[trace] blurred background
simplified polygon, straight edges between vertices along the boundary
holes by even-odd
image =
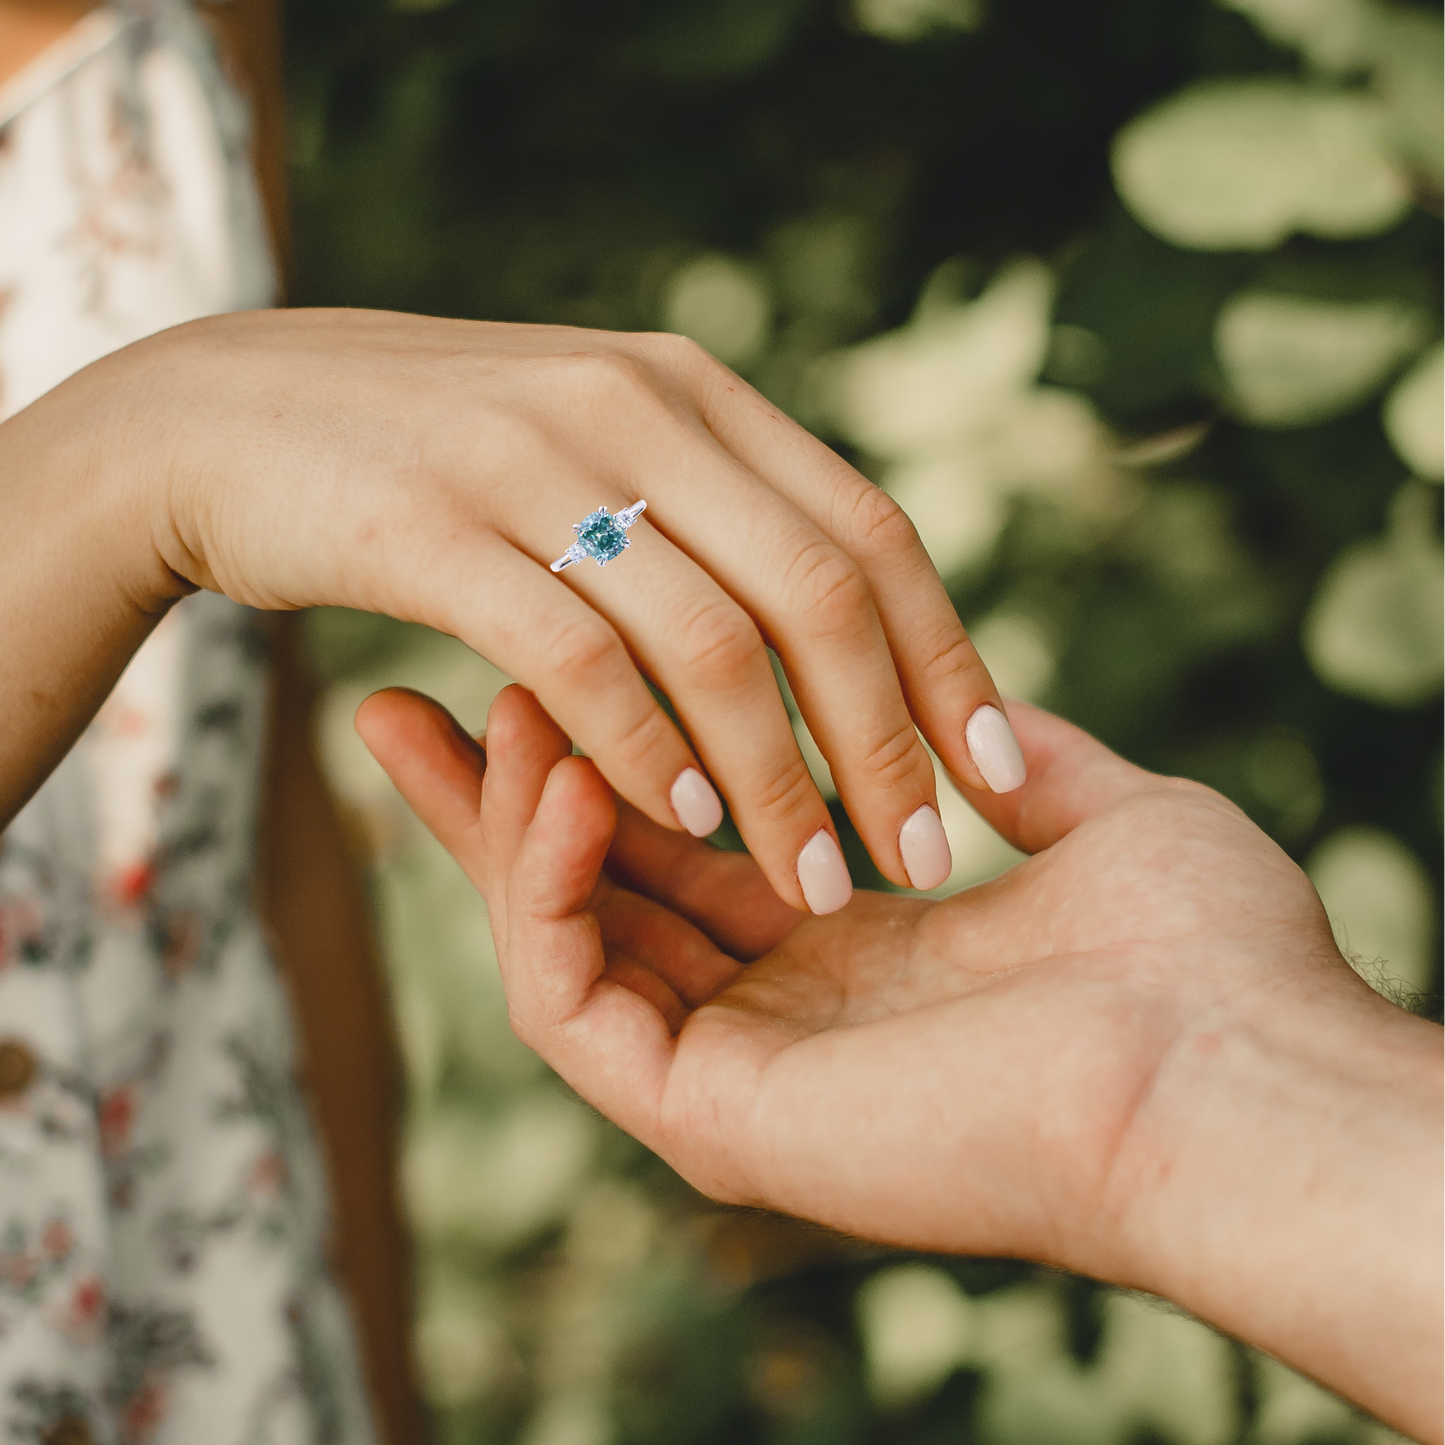
[[[1230,796],[1309,869],[1355,966],[1403,1006],[1438,1011],[1441,838],[1441,20],[1438,7],[1339,0],[298,0],[287,8],[299,301],[688,333],[851,459],[907,507],[1000,686],[1064,713],[1143,765],[1200,779]],[[1395,1439],[1297,1376],[1154,1302],[1018,1263],[899,1257],[762,1214],[716,1208],[575,1099],[508,1031],[483,905],[398,800],[350,731],[353,706],[377,685],[402,682],[439,696],[474,730],[505,678],[450,639],[369,616],[323,611],[308,620],[325,695],[321,746],[370,857],[411,1088],[404,1191],[419,1250],[418,1355],[446,1445],[941,1445],[945,1442],[1315,1445]],[[1015,857],[945,786],[956,889],[997,873]],[[840,814],[857,882],[882,886]]]

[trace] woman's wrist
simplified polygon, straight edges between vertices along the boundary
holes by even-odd
[[[152,620],[195,588],[167,565],[156,542],[167,528],[170,458],[165,438],[176,430],[168,426],[152,380],[148,343],[142,342],[88,366],[0,426],[0,473],[15,481],[0,497],[12,541],[23,535],[26,552],[38,558],[45,553],[58,574],[81,573],[92,591]]]
[[[1371,995],[1340,960],[1336,969],[1306,971],[1306,987],[1289,994],[1268,990],[1191,1028],[1170,1053],[1136,1119],[1113,1177],[1119,1237],[1109,1276],[1173,1300],[1198,1316],[1314,1376],[1417,1439],[1437,1440],[1440,1432],[1441,1116],[1441,1036],[1438,1028]]]
[[[0,602],[6,620],[0,656],[0,728],[7,743],[0,757],[0,828],[58,763],[105,697],[128,660],[174,600],[191,589],[164,565],[154,544],[154,501],[147,493],[147,477],[159,473],[154,460],[129,441],[97,380],[82,373],[0,425]]]
[[[13,420],[31,423],[25,440],[53,530],[73,547],[95,547],[96,577],[145,617],[156,618],[197,586],[170,564],[168,544],[175,532],[175,476],[186,431],[185,404],[174,373],[185,363],[163,335],[137,342],[84,368]]]

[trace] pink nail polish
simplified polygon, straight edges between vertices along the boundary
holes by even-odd
[[[797,876],[810,911],[816,915],[825,915],[841,909],[849,902],[853,890],[847,867],[837,843],[827,829],[820,829],[805,844],[797,859]]]
[[[688,768],[679,774],[670,791],[670,802],[675,814],[686,830],[696,837],[707,837],[719,827],[722,821],[723,809],[717,793],[701,772],[694,768]]]
[[[951,850],[938,813],[926,803],[913,812],[900,828],[899,847],[912,888],[923,891],[939,887],[945,882],[952,870]]]
[[[1022,785],[1026,777],[1026,766],[1015,736],[1004,714],[992,705],[984,705],[976,709],[966,724],[965,737],[970,755],[990,790],[998,794],[1010,792]]]

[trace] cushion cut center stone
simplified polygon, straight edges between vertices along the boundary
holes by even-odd
[[[588,516],[578,528],[578,540],[586,554],[602,564],[617,557],[628,545],[628,539],[613,517],[603,511]]]

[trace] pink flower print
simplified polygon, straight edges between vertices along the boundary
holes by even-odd
[[[40,1236],[40,1248],[51,1260],[62,1261],[69,1256],[75,1244],[75,1235],[69,1224],[61,1217],[53,1217],[43,1227]]]
[[[122,866],[113,873],[110,880],[110,893],[115,902],[124,908],[134,908],[144,901],[154,884],[156,876],[156,869],[153,861],[146,860]]]
[[[153,204],[165,198],[168,189],[150,162],[147,136],[137,123],[134,108],[118,93],[112,100],[109,138],[113,149],[115,165],[110,186],[113,196],[123,199],[139,197]]]
[[[92,314],[106,308],[111,266],[117,257],[128,255],[156,256],[160,250],[159,212],[168,196],[167,188],[147,159],[144,141],[122,96],[116,95],[112,108],[111,127],[112,163],[108,180],[91,182],[81,200],[80,218],[74,230],[62,239],[63,248],[79,252],[86,290],[83,304]]]
[[[166,1411],[166,1397],[164,1388],[160,1383],[147,1380],[125,1405],[122,1421],[122,1439],[129,1445],[139,1445],[151,1438],[164,1419]]]
[[[76,1287],[71,1302],[72,1311],[77,1318],[86,1321],[91,1321],[98,1317],[106,1302],[106,1297],[103,1281],[97,1276],[89,1276],[81,1281]]]
[[[249,1192],[261,1200],[273,1200],[279,1195],[287,1180],[287,1169],[285,1159],[276,1150],[267,1150],[256,1159],[251,1168],[247,1181]]]
[[[76,1345],[92,1344],[98,1339],[106,1318],[107,1296],[103,1280],[98,1275],[85,1275],[78,1281],[53,1322],[56,1328]]]
[[[113,700],[98,716],[108,735],[115,738],[133,738],[145,735],[153,727],[153,720],[150,714],[137,707]]]
[[[136,1111],[135,1091],[133,1086],[125,1085],[112,1090],[102,1098],[99,1110],[98,1123],[101,1148],[104,1155],[112,1158],[122,1153],[129,1144]]]

